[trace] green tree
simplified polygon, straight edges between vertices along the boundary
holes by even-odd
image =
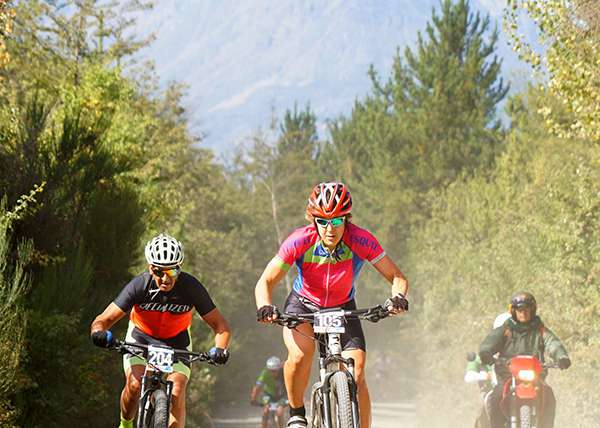
[[[548,106],[540,106],[540,110],[546,119],[545,124],[556,135],[566,138],[580,138],[596,143],[600,142],[600,73],[598,65],[600,61],[600,16],[597,2],[589,0],[577,0],[573,1],[557,0],[540,2],[517,0],[508,0],[504,15],[505,25],[512,39],[514,49],[538,71],[548,75],[548,89],[553,96],[562,102],[552,109]],[[543,54],[537,53],[523,35],[519,33],[519,17],[522,12],[534,20],[538,27],[539,41],[545,49]],[[565,109],[568,114],[562,114]]]
[[[279,134],[274,142],[270,142],[266,136],[256,135],[251,148],[239,158],[239,166],[254,196],[256,211],[271,227],[272,232],[268,232],[266,236],[272,236],[272,249],[274,253],[291,231],[303,223],[306,199],[314,185],[327,178],[318,175],[317,167],[319,152],[319,145],[316,127],[316,118],[308,106],[304,111],[299,111],[296,105],[293,110],[287,110],[279,127]],[[291,282],[286,278],[287,291],[291,291]]]
[[[461,375],[465,362],[455,357],[469,350],[476,350],[496,315],[504,310],[512,293],[525,288],[536,295],[540,314],[545,323],[562,338],[577,366],[567,374],[552,372],[549,380],[563,398],[559,402],[557,425],[593,426],[599,415],[593,399],[580,391],[593,391],[596,367],[592,356],[598,352],[598,337],[593,320],[597,315],[600,299],[598,290],[600,205],[598,200],[600,151],[596,147],[577,140],[561,140],[548,134],[543,127],[544,118],[537,112],[539,106],[550,104],[547,92],[533,91],[512,100],[509,105],[514,127],[509,136],[506,151],[501,155],[491,176],[482,174],[456,182],[438,195],[430,220],[410,238],[410,274],[415,283],[419,283],[424,293],[421,314],[424,341],[422,349],[424,364],[436,377],[422,379],[421,406],[429,426],[447,426],[447,419],[464,420],[475,413],[475,400],[459,405],[444,398],[456,393],[469,394],[470,385],[463,385]],[[431,403],[436,403],[436,413],[443,413],[446,420],[430,421]]]
[[[76,21],[55,3],[22,2],[14,38],[8,39],[8,47],[15,60],[3,73],[11,78],[3,81],[2,102],[0,106],[0,159],[8,164],[0,175],[0,188],[11,204],[34,184],[45,179],[48,191],[40,196],[41,209],[14,224],[15,239],[32,238],[34,247],[30,269],[36,274],[26,301],[30,314],[25,335],[25,350],[19,358],[24,375],[13,405],[19,413],[19,423],[24,426],[58,426],[81,417],[100,427],[112,423],[118,412],[109,396],[120,387],[121,378],[118,357],[90,351],[88,334],[89,322],[118,292],[121,287],[142,265],[141,242],[155,231],[169,229],[180,231],[195,202],[184,192],[195,185],[185,181],[193,178],[192,169],[203,170],[214,161],[208,153],[192,148],[197,141],[188,133],[185,113],[180,104],[182,89],[174,84],[164,92],[158,90],[151,72],[147,72],[143,79],[125,78],[116,63],[128,52],[116,55],[106,43],[103,50],[93,44],[99,10],[92,10],[92,2],[80,2],[71,9],[81,16]],[[115,43],[119,29],[108,18],[103,24],[111,43]],[[80,42],[78,55],[73,40],[78,37]]]
[[[402,248],[410,228],[427,218],[430,207],[428,192],[447,186],[459,177],[490,166],[502,146],[502,131],[496,113],[497,106],[509,90],[501,78],[501,61],[495,54],[498,31],[491,28],[490,19],[472,11],[467,1],[444,0],[439,13],[435,9],[423,35],[419,33],[416,48],[406,48],[402,56],[399,51],[394,59],[392,74],[383,84],[374,69],[370,70],[372,93],[363,101],[357,101],[350,117],[337,120],[332,126],[332,145],[328,149],[324,168],[332,174],[346,179],[363,207],[372,207],[362,212],[360,220],[389,239],[398,248]]]
[[[36,197],[44,188],[37,186],[30,193],[18,199],[18,203],[12,211],[7,211],[5,197],[0,203],[0,317],[2,321],[0,328],[0,392],[2,396],[0,400],[0,425],[4,427],[12,427],[16,422],[19,413],[11,399],[24,388],[20,381],[24,375],[19,366],[25,350],[25,338],[27,318],[24,303],[27,292],[31,282],[31,275],[26,270],[31,260],[32,250],[32,242],[28,240],[19,240],[15,238],[13,227],[15,222],[33,212],[37,205]]]
[[[14,11],[9,6],[9,1],[5,0],[0,0],[0,69],[4,67],[8,62],[10,58],[6,50],[6,45],[4,40],[12,31],[12,22],[14,15]]]
[[[152,2],[137,0],[118,1],[114,0],[67,0],[59,2],[51,2],[39,0],[25,2],[18,2],[15,7],[15,23],[13,35],[14,43],[9,44],[8,51],[15,61],[3,73],[20,88],[35,87],[51,92],[59,91],[61,82],[67,80],[77,85],[82,75],[83,68],[92,63],[107,65],[115,64],[119,65],[131,60],[132,54],[149,43],[154,36],[139,40],[130,30],[135,23],[135,14],[152,7]]]

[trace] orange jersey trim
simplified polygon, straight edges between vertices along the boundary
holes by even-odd
[[[130,318],[134,325],[143,332],[155,338],[164,339],[176,336],[177,334],[186,329],[191,325],[192,317],[192,310],[178,314],[174,314],[167,311],[155,311],[141,310],[137,304],[135,304],[130,314]]]

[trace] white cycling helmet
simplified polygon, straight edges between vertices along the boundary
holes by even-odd
[[[182,264],[184,257],[183,245],[179,241],[167,234],[161,234],[151,239],[146,245],[145,250],[145,256],[148,263],[155,266],[162,267],[169,267]]]
[[[269,370],[279,370],[282,366],[282,362],[279,358],[275,356],[271,356],[267,361],[266,364],[266,368]]]
[[[504,312],[496,317],[493,323],[493,327],[491,328],[495,329],[501,326],[510,318],[511,318],[511,313],[508,312]]]

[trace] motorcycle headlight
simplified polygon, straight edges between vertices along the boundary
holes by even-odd
[[[518,378],[523,381],[527,382],[531,382],[535,379],[536,375],[535,371],[533,370],[519,370],[518,374]]]

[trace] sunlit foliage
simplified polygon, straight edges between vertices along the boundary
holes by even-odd
[[[561,103],[560,107],[566,108],[568,115],[562,115],[559,109],[552,110],[544,105],[539,108],[545,119],[545,123],[554,134],[566,138],[574,137],[597,143],[600,142],[600,50],[598,46],[600,42],[600,3],[592,0],[577,0],[573,1],[561,0],[533,1],[525,0],[508,0],[508,6],[505,10],[505,25],[512,37],[514,49],[538,71],[547,72],[548,78],[548,89]],[[544,54],[534,51],[529,40],[519,33],[519,22],[523,15],[529,16],[537,25],[541,45],[547,50]]]

